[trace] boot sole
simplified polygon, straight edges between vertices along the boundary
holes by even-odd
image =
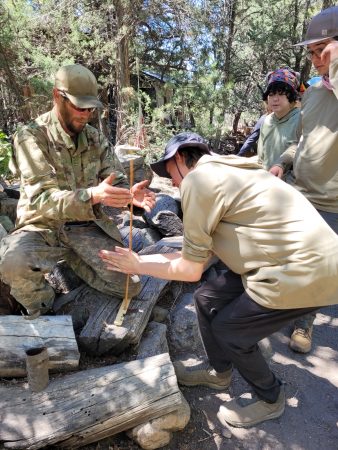
[[[188,387],[196,387],[200,386],[207,387],[217,390],[224,390],[229,388],[230,383],[226,385],[222,386],[210,383],[204,382],[198,383],[190,382],[183,382],[179,380],[178,379],[178,383],[181,385]]]
[[[300,353],[305,354],[310,352],[311,350],[311,345],[309,348],[305,348],[303,349],[299,347],[291,342],[290,341],[289,346],[293,351],[294,351],[298,353]]]
[[[223,426],[230,425],[234,427],[238,427],[243,428],[251,427],[260,423],[270,420],[278,418],[284,413],[285,407],[285,405],[282,410],[271,413],[264,418],[255,420],[250,421],[252,422],[240,423],[242,422],[229,421],[225,420],[221,413],[219,412],[217,413],[217,417]]]

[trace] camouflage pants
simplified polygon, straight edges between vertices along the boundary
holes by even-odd
[[[58,261],[65,260],[78,276],[90,286],[106,294],[123,297],[125,289],[126,275],[106,270],[98,254],[99,249],[111,249],[121,244],[107,235],[96,224],[92,223],[84,226],[78,225],[71,225],[63,227],[58,235],[54,233],[46,234],[33,231],[19,231],[2,239],[0,243],[0,275],[2,280],[10,286],[12,296],[26,309],[28,314],[32,315],[38,312],[44,312],[52,307],[55,295],[53,288],[45,281],[45,274],[51,271]],[[138,277],[131,277],[129,285],[129,293],[131,297],[137,295],[140,290],[140,283]]]

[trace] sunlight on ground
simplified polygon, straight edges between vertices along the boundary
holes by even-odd
[[[316,314],[315,325],[321,325],[323,324],[328,325],[334,327],[338,327],[338,318],[333,317],[329,315],[326,315],[320,312]]]
[[[305,370],[314,375],[327,380],[335,386],[338,387],[338,352],[328,347],[317,346],[310,355],[306,356],[304,354],[304,363],[291,357],[286,356],[276,352],[273,357],[273,361],[285,366],[286,365],[294,365],[299,368]]]

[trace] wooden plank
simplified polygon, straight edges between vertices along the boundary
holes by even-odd
[[[22,386],[14,387],[0,386],[0,439],[6,448],[31,450],[57,443],[62,446],[76,448],[134,427],[141,423],[169,413],[179,408],[182,402],[173,366],[167,353],[143,359],[79,372],[52,380],[43,392],[31,393]]]
[[[33,320],[27,320],[20,316],[9,315],[5,316],[0,316],[0,377],[14,377],[26,376],[26,369],[25,362],[26,356],[25,352],[28,348],[47,346],[51,371],[62,371],[73,370],[78,367],[80,355],[78,349],[73,328],[71,316],[42,316]]]
[[[116,355],[120,353],[129,345],[138,343],[149,320],[152,310],[160,296],[164,288],[171,281],[167,280],[158,279],[147,276],[140,277],[142,288],[140,294],[131,300],[129,307],[122,326],[118,326],[114,324],[121,300],[113,297],[98,293],[90,288],[86,289],[86,302],[95,305],[95,310],[91,311],[89,318],[86,324],[83,328],[78,338],[80,349],[90,354],[100,355],[109,352]],[[156,253],[170,253],[177,250],[174,248],[161,245],[152,246],[147,248],[147,252]]]

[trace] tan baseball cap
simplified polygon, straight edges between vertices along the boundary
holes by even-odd
[[[79,64],[72,65],[67,65],[60,68],[55,75],[55,88],[62,92],[74,105],[80,108],[103,108],[102,103],[97,99],[98,91],[97,82],[93,73],[85,67]]]
[[[325,40],[331,38],[338,36],[338,6],[334,6],[323,10],[311,19],[311,20],[306,33],[305,40],[296,44],[296,46],[307,45]]]

